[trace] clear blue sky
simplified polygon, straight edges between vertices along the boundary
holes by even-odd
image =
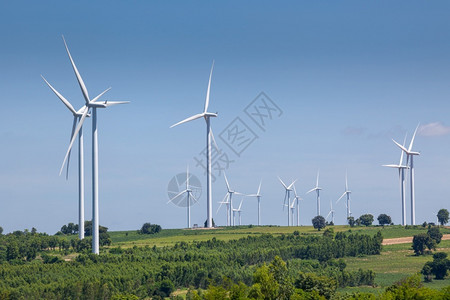
[[[350,1],[229,1],[225,3],[202,1],[75,1],[2,1],[0,5],[0,81],[2,112],[0,120],[0,225],[7,231],[34,227],[53,234],[66,222],[77,222],[77,168],[73,159],[69,181],[57,175],[68,144],[72,120],[69,112],[39,77],[41,73],[78,109],[84,103],[61,39],[63,33],[91,95],[113,86],[104,99],[133,101],[129,105],[112,107],[99,112],[100,169],[100,223],[114,230],[138,229],[144,222],[158,223],[164,228],[185,227],[185,210],[168,203],[167,184],[174,175],[184,171],[187,163],[205,187],[206,178],[193,159],[205,146],[205,124],[201,120],[170,129],[170,125],[202,111],[211,61],[215,59],[210,110],[220,114],[212,123],[218,144],[234,161],[226,171],[234,189],[246,193],[255,193],[262,178],[262,223],[285,225],[286,217],[282,209],[284,191],[276,176],[288,180],[298,178],[297,189],[305,199],[301,205],[301,223],[309,225],[315,214],[315,197],[304,193],[314,186],[317,169],[321,171],[322,213],[328,214],[330,200],[335,202],[344,191],[344,176],[348,169],[353,215],[387,213],[399,224],[401,213],[397,170],[382,168],[382,164],[398,162],[400,152],[390,139],[402,140],[406,131],[410,136],[419,122],[423,125],[413,147],[422,153],[416,160],[417,223],[435,220],[436,212],[443,207],[449,208],[450,150],[449,96],[450,92],[450,4],[445,1],[372,2]],[[218,136],[238,116],[258,137],[238,158]],[[245,113],[245,109],[262,90],[276,103],[283,113],[269,122],[263,132]],[[91,218],[90,167],[90,123],[89,119],[86,125],[86,219]],[[248,198],[243,205],[243,224],[256,223],[256,201]],[[198,205],[192,208],[193,223],[203,223],[206,217],[206,200],[204,192]],[[222,175],[213,185],[214,213],[226,190]],[[336,204],[336,223],[345,223],[345,205]],[[219,226],[225,223],[225,211],[213,216]]]

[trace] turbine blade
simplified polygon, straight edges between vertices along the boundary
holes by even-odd
[[[409,152],[405,147],[401,145],[393,139],[392,140],[399,148],[407,153]]]
[[[250,196],[239,192],[234,192],[234,194],[239,195],[246,196]]]
[[[206,97],[204,109],[204,113],[206,113],[208,109],[210,96],[210,91],[211,81],[214,65],[214,59],[212,64],[208,85]]]
[[[316,187],[320,186],[319,185],[318,182],[319,184],[319,174],[320,170],[318,170],[316,183]]]
[[[46,83],[49,87],[55,94],[65,105],[73,114],[76,114],[76,112],[74,108],[67,99],[58,92],[41,74],[42,79],[46,82]]]
[[[307,194],[316,190],[317,188],[316,187],[312,189],[305,193]]]
[[[71,140],[74,133],[76,127],[77,119],[79,117],[74,116],[73,125],[71,133],[71,136],[70,138]],[[66,180],[68,180],[69,171],[69,167],[70,161],[71,151],[70,151],[68,156],[66,172]]]
[[[295,179],[288,187],[288,189],[291,189],[292,187],[298,179]]]
[[[242,210],[241,209],[241,208],[244,198],[242,198],[239,206],[238,211]]]
[[[224,173],[224,177],[225,179],[228,192],[230,192],[230,188],[229,183],[226,176],[225,171]]]
[[[347,173],[347,169],[346,171],[346,179],[345,186],[346,192],[348,189],[348,182]]]
[[[179,125],[196,119],[200,118],[204,116],[204,113],[200,113],[202,114],[197,114],[187,118],[169,127],[172,128]]]
[[[170,203],[171,202],[186,192],[188,191],[186,190],[184,190],[182,191],[175,196],[170,199],[167,203]]]
[[[223,199],[220,203],[220,205],[217,210],[216,213],[216,215],[219,211],[222,205],[222,204],[227,203],[229,203],[224,201],[228,196],[228,194],[227,192]]]
[[[94,98],[91,102],[93,103],[95,102],[103,95],[112,88],[110,86],[109,88],[105,90]],[[105,105],[107,105],[106,103],[105,101]],[[112,100],[111,102],[113,102]]]
[[[218,153],[219,151],[220,153],[219,147],[217,145],[212,129],[212,127],[210,127],[210,132],[213,143]]]
[[[420,123],[419,123],[416,128],[413,135],[412,139],[410,143],[408,151],[410,152],[412,149],[412,148],[416,134],[418,129],[420,125]]]
[[[80,119],[70,142],[67,153],[66,154],[62,165],[60,171],[59,175],[61,175],[63,169],[67,159],[72,147],[75,140],[80,130],[83,125],[85,119],[88,113],[89,109],[86,109]]]
[[[337,204],[346,194],[346,193],[345,191],[342,195],[336,202]]]
[[[260,191],[262,182],[262,180],[261,178],[260,183],[258,189],[257,195],[260,195]]]
[[[404,153],[404,151],[401,151],[401,154],[399,166],[401,166],[403,161]],[[405,134],[404,142],[403,143],[403,147],[406,143],[407,134]]]
[[[279,180],[285,189],[287,190],[288,188],[284,182],[282,181],[280,177],[278,177]]]
[[[106,107],[117,105],[122,104],[127,104],[131,102],[129,101],[106,101],[105,103]]]
[[[186,189],[188,189],[189,183],[189,165],[187,165],[186,178]]]
[[[64,38],[64,36],[62,36],[66,50],[70,60],[78,82],[84,96],[86,104],[88,104],[90,100],[89,97],[87,89],[81,76],[73,60],[68,47]]]

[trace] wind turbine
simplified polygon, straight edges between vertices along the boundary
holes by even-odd
[[[346,196],[346,200],[347,216],[347,221],[350,216],[351,216],[350,203],[350,196],[351,192],[348,188],[347,172],[346,171],[345,184],[345,191],[337,201],[336,203],[337,203],[345,196]]]
[[[84,152],[82,127],[79,132],[78,151],[78,179],[79,209],[79,228],[79,238],[80,240],[84,239]],[[77,123],[82,116],[85,110],[89,110],[85,105],[77,111],[74,108],[68,100],[61,94],[41,75],[41,76],[48,86],[63,103],[73,114],[73,124],[71,134],[71,139],[72,139],[75,129]],[[68,179],[69,166],[70,156],[70,152],[69,154],[67,166],[66,179]]]
[[[296,210],[297,216],[297,226],[299,226],[299,200],[304,200],[299,196],[297,195],[295,185],[293,186],[294,192],[294,197],[293,202],[295,199],[296,203],[296,209],[297,211]]]
[[[405,226],[406,224],[406,207],[405,186],[405,177],[404,173],[405,171],[408,167],[407,165],[403,165],[403,160],[404,152],[402,149],[400,160],[398,165],[391,164],[385,165],[383,165],[384,167],[397,168],[399,173],[400,188],[402,207],[402,225]],[[406,139],[406,134],[405,137],[403,145],[405,145]]]
[[[331,219],[333,223],[334,226],[334,214],[335,212],[332,205],[332,201],[330,201],[330,210],[326,218],[324,219],[329,219],[327,218],[331,215],[332,218]]]
[[[182,202],[186,199],[187,215],[187,228],[191,228],[190,223],[191,225],[190,218],[190,206],[194,203],[198,203],[197,199],[195,197],[191,188],[191,186],[189,183],[190,176],[189,171],[189,167],[187,167],[186,177],[186,181],[185,182],[186,186],[185,190],[184,190],[180,192],[172,198],[170,199],[168,203],[171,202],[175,203],[178,205],[182,204]],[[183,197],[180,197],[186,194],[186,198]],[[191,201],[194,200],[192,204]]]
[[[395,144],[407,154],[407,165],[409,160],[410,174],[410,186],[411,206],[411,224],[415,226],[415,198],[414,177],[415,179],[414,172],[414,166],[413,159],[415,155],[420,155],[420,152],[412,151],[412,148],[416,134],[420,124],[417,126],[415,130],[408,149],[401,145],[399,143],[392,139]]]
[[[233,214],[233,226],[235,223],[235,213],[238,212],[239,224],[240,227],[241,223],[241,211],[242,211],[241,209],[244,198],[242,198],[239,206],[237,209],[232,208]]]
[[[228,227],[230,223],[232,225],[230,226],[235,226],[234,221],[232,221],[232,219],[230,207],[232,207],[233,202],[232,199],[233,194],[240,195],[245,195],[243,194],[232,190],[227,179],[225,172],[224,171],[224,176],[227,188],[227,192],[219,207],[217,211],[218,212],[223,204],[226,204],[227,206],[227,225]]]
[[[288,186],[282,181],[280,177],[278,177],[279,180],[285,189],[285,195],[284,199],[283,208],[283,210],[286,205],[288,207],[287,211],[288,219],[288,226],[290,226],[290,204],[290,192],[293,191],[293,188],[292,188],[294,184],[297,180],[295,180]],[[286,203],[287,201],[287,205]]]
[[[75,74],[83,95],[87,109],[84,110],[74,131],[65,157],[60,172],[60,176],[70,153],[74,142],[81,129],[90,109],[92,110],[92,186],[92,196],[93,204],[92,215],[93,213],[92,222],[92,252],[99,255],[99,224],[98,201],[98,144],[97,121],[97,108],[106,108],[113,105],[129,103],[129,101],[112,101],[96,102],[101,96],[107,92],[110,88],[107,89],[91,100],[88,94],[88,91],[71,55],[63,36],[64,44]]]
[[[295,203],[295,198],[293,198],[291,203],[289,204],[289,208],[291,215],[291,225],[294,226],[294,219],[295,207],[296,201]]]
[[[200,118],[204,118],[206,122],[206,141],[207,149],[206,153],[207,169],[207,228],[212,228],[212,189],[211,182],[212,184],[211,171],[211,143],[212,133],[210,123],[210,117],[217,117],[217,113],[211,113],[207,111],[209,106],[210,90],[211,80],[214,64],[214,60],[213,62],[210,73],[207,91],[204,109],[202,113],[197,114],[187,118],[169,127],[171,128],[190,121]]]
[[[256,197],[258,202],[258,226],[262,225],[261,224],[260,221],[260,200],[262,196],[260,193],[261,186],[262,180],[261,180],[259,185],[258,190],[256,194],[251,194],[246,196],[252,197]]]
[[[316,185],[313,189],[309,190],[306,194],[310,193],[311,192],[316,191],[317,199],[317,215],[320,215],[320,190],[322,190],[323,189],[319,187],[319,172],[318,170],[317,176]]]

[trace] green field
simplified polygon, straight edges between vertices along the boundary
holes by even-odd
[[[168,229],[154,235],[142,235],[134,231],[127,231],[111,232],[112,247],[119,246],[123,248],[146,246],[154,247],[172,246],[180,242],[206,241],[215,238],[219,240],[231,240],[249,236],[265,234],[269,233],[273,235],[290,234],[297,230],[300,235],[311,234],[322,234],[323,231],[319,232],[311,226],[290,227],[278,226],[237,226],[237,227],[209,229]],[[349,272],[360,268],[373,270],[376,274],[376,287],[361,287],[340,289],[344,292],[364,291],[378,293],[382,292],[384,288],[404,278],[420,271],[425,263],[432,260],[432,255],[415,256],[410,243],[384,246],[381,255],[362,257],[349,257],[345,259]],[[380,230],[385,239],[390,238],[411,237],[416,234],[424,233],[428,230],[420,226],[411,227],[393,226],[380,227],[382,226],[365,227],[333,226],[334,232],[345,231],[357,232],[363,234],[375,235]],[[438,289],[450,285],[450,278],[443,280],[435,280],[430,283],[425,283],[425,286]],[[450,254],[450,240],[440,242],[438,250]],[[450,228],[441,228],[442,234],[450,234]]]

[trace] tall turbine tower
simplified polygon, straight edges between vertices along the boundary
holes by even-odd
[[[399,173],[400,189],[401,196],[402,210],[402,225],[405,226],[406,224],[406,206],[405,187],[406,183],[405,182],[405,176],[404,172],[408,167],[407,165],[403,165],[403,160],[404,152],[402,149],[401,154],[400,161],[398,165],[391,164],[387,165],[383,165],[384,167],[397,168]],[[403,145],[404,147],[406,140],[406,135],[404,141]]]
[[[299,200],[304,200],[299,196],[297,195],[295,185],[293,186],[294,192],[294,200],[296,201],[296,205],[297,221],[297,226],[301,226],[299,224]]]
[[[329,219],[328,218],[331,214],[331,220],[333,223],[333,225],[335,225],[334,216],[335,211],[334,210],[332,205],[332,201],[330,201],[330,210],[325,219]]]
[[[79,218],[78,222],[79,236],[79,240],[84,239],[84,152],[82,127],[79,132],[78,153],[78,179],[79,209]],[[68,100],[63,96],[41,75],[41,76],[48,86],[63,103],[73,114],[73,123],[71,135],[71,140],[74,133],[76,125],[82,116],[85,110],[89,110],[85,105],[76,112],[74,108]],[[66,179],[68,178],[69,167],[70,153],[69,155],[67,166]]]
[[[261,224],[260,219],[260,200],[262,196],[260,193],[261,186],[262,180],[261,180],[259,185],[258,190],[256,194],[251,194],[246,196],[252,197],[256,197],[258,202],[258,226],[262,225]]]
[[[306,194],[310,193],[311,192],[316,191],[317,199],[317,215],[320,215],[320,190],[322,190],[323,189],[319,187],[319,172],[318,170],[317,176],[316,185],[313,189],[309,190]]]
[[[129,101],[112,101],[96,102],[103,94],[107,92],[110,88],[107,89],[91,100],[88,94],[88,92],[83,80],[72,58],[69,49],[63,37],[66,50],[72,65],[75,74],[85,100],[85,104],[88,109],[85,109],[74,132],[61,168],[60,173],[61,174],[72,148],[74,142],[81,129],[90,109],[92,110],[92,190],[93,207],[92,211],[93,215],[92,220],[92,252],[99,255],[99,224],[98,201],[98,144],[97,121],[97,108],[106,108],[113,105],[129,103]]]
[[[351,216],[350,203],[350,197],[351,191],[349,191],[348,186],[347,173],[346,171],[346,175],[345,180],[346,178],[345,185],[345,191],[337,201],[336,203],[337,203],[345,196],[346,196],[346,200],[347,216],[347,221],[350,216]]]
[[[407,165],[409,160],[410,174],[410,186],[411,206],[411,224],[415,226],[415,192],[414,181],[415,177],[414,172],[414,166],[413,159],[415,155],[420,155],[420,152],[412,151],[412,148],[416,134],[420,124],[416,127],[416,129],[412,138],[408,149],[407,149],[394,140],[393,141],[395,144],[407,154]]]
[[[217,113],[211,113],[207,111],[209,104],[210,90],[211,80],[214,64],[214,60],[213,62],[210,73],[205,103],[204,110],[203,112],[192,116],[185,119],[169,127],[171,128],[190,121],[200,118],[204,118],[206,122],[206,143],[207,149],[206,153],[207,169],[207,228],[212,228],[212,194],[211,161],[211,143],[212,133],[210,123],[210,117],[217,117]]]
[[[290,226],[290,192],[293,191],[293,186],[296,181],[295,179],[288,187],[278,176],[278,179],[285,189],[285,195],[284,199],[283,208],[287,206],[288,207],[287,211],[288,221],[288,226]],[[287,201],[287,205],[286,203]]]
[[[186,178],[185,183],[186,187],[185,190],[184,190],[180,192],[168,201],[171,202],[175,203],[178,205],[182,204],[184,205],[185,204],[187,208],[187,228],[191,228],[190,213],[190,209],[191,205],[198,202],[193,193],[189,180],[191,176],[190,177],[189,171],[189,167],[187,167]],[[186,198],[182,197],[185,193],[186,194]]]

